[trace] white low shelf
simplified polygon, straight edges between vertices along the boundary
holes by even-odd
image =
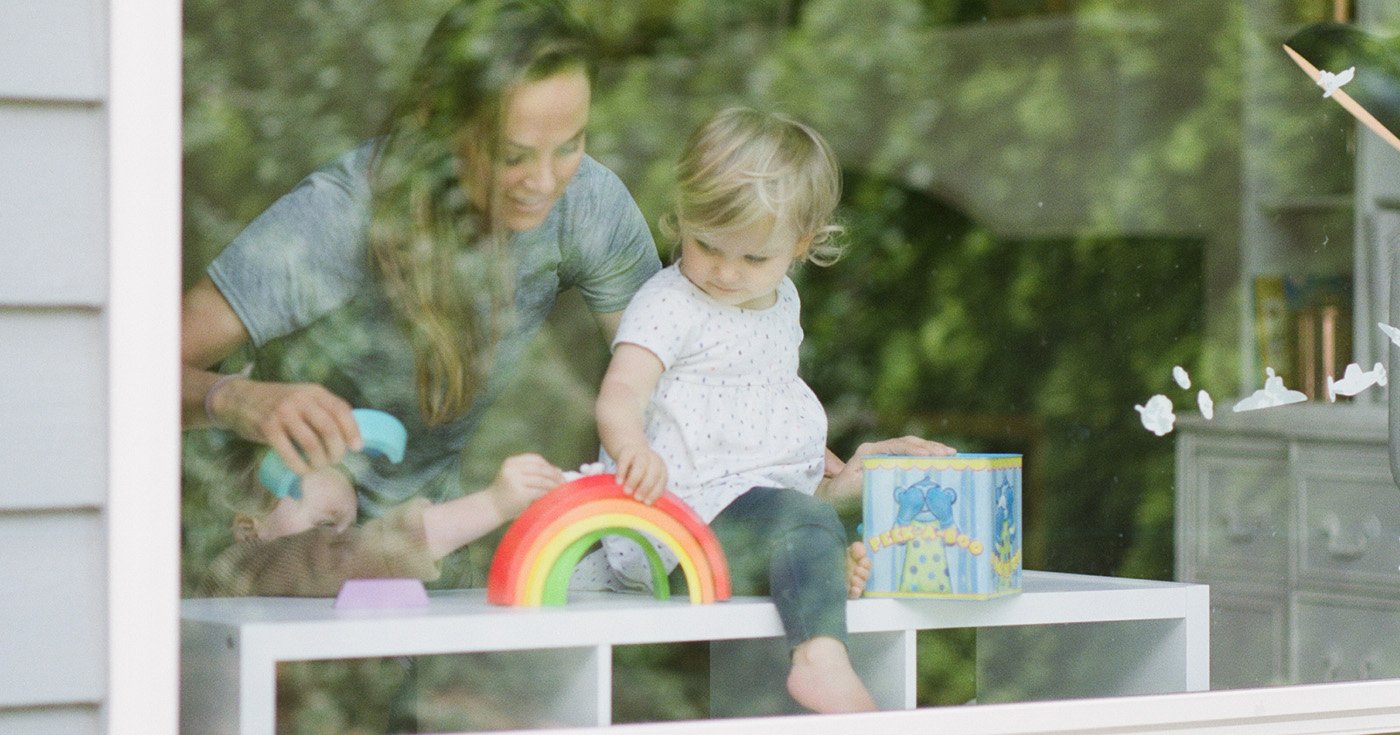
[[[338,611],[327,598],[247,598],[189,599],[182,602],[181,732],[271,735],[275,730],[275,680],[277,662],[484,652],[519,652],[551,676],[551,686],[531,706],[541,725],[602,725],[611,723],[612,682],[611,647],[618,645],[711,640],[711,711],[718,716],[762,714],[753,705],[782,683],[787,656],[776,609],[767,598],[739,598],[712,606],[604,593],[575,593],[564,608],[504,608],[486,603],[484,589],[433,592],[428,608]],[[883,709],[909,709],[915,706],[915,632],[928,629],[978,628],[978,701],[1199,691],[1209,687],[1209,591],[1202,585],[1026,571],[1023,594],[985,601],[864,599],[848,603],[852,658]],[[1053,676],[1025,677],[1035,655],[1051,659],[1044,664],[1065,669]]]

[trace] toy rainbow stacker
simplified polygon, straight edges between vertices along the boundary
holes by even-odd
[[[876,597],[917,597],[981,599],[1017,593],[1021,590],[1021,489],[1022,457],[1017,454],[962,454],[946,457],[874,456],[863,459],[864,495],[862,533],[872,559],[872,571],[865,595]]]
[[[492,604],[520,606],[562,605],[567,601],[568,586],[574,567],[595,542],[607,535],[620,535],[635,539],[648,557],[651,566],[654,595],[659,599],[669,598],[668,576],[659,555],[642,534],[649,535],[674,552],[685,575],[691,603],[708,603],[728,599],[732,592],[726,557],[711,529],[679,498],[668,492],[651,505],[641,504],[627,495],[611,473],[583,477],[558,487],[529,506],[508,529],[497,548],[488,576],[487,597]]]

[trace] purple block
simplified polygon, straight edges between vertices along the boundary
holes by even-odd
[[[334,603],[335,609],[373,609],[419,607],[425,607],[430,603],[423,583],[417,579],[396,579],[351,579],[344,583]]]

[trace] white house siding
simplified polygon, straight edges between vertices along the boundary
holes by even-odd
[[[86,735],[100,732],[99,716],[95,707],[71,707],[69,708],[48,708],[33,710],[20,710],[0,711],[0,733],[22,733],[26,735]]]
[[[106,90],[105,5],[104,0],[7,0],[0,4],[0,93],[9,98],[46,100],[61,99],[100,103]]]
[[[0,708],[96,703],[104,690],[104,559],[102,522],[98,512],[59,510],[0,514],[0,588],[6,591],[6,602],[0,615],[0,657],[4,663],[0,681]]]
[[[99,106],[85,103],[25,101],[0,101],[0,160],[6,172],[0,179],[0,284],[0,297],[5,305],[101,306],[105,301],[107,244],[105,203],[106,157],[104,110]]]
[[[8,303],[0,306],[0,417],[0,468],[0,511],[96,510],[103,504],[105,473],[105,337],[100,312],[85,308],[17,308]],[[0,302],[8,302],[8,293],[0,287]]]
[[[105,504],[107,492],[107,338],[104,317],[107,287],[106,0],[6,0],[0,3],[0,468],[0,665],[0,732],[12,735],[100,732],[107,677]]]

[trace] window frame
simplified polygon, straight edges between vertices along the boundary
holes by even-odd
[[[783,726],[800,727],[805,735],[887,735],[891,732],[957,733],[961,735],[1067,735],[1087,732],[1148,734],[1213,733],[1247,733],[1261,735],[1311,735],[1316,734],[1394,732],[1400,725],[1400,679],[1384,681],[1282,686],[1269,688],[1092,699],[934,708],[909,711],[821,717],[798,716],[785,723],[780,719],[726,720],[629,726],[630,735],[688,735],[714,732],[768,734]]]
[[[179,355],[181,68],[181,4],[176,0],[128,0],[106,3],[110,71],[108,95],[109,169],[108,433],[108,697],[104,707],[105,732],[177,732],[179,684],[179,433]],[[794,720],[810,735],[889,732],[892,727],[976,734],[1102,732],[1129,733],[1203,732],[1258,733],[1334,733],[1400,729],[1400,678],[1386,681],[1284,686],[1261,689],[926,709]],[[628,726],[632,733],[770,732],[782,719],[703,721]]]
[[[178,0],[126,0],[91,4],[95,24],[106,20],[107,106],[108,287],[106,308],[107,358],[107,564],[106,695],[100,714],[103,732],[175,733],[178,726],[179,658],[179,509],[180,505],[179,324],[181,241],[181,6]]]

